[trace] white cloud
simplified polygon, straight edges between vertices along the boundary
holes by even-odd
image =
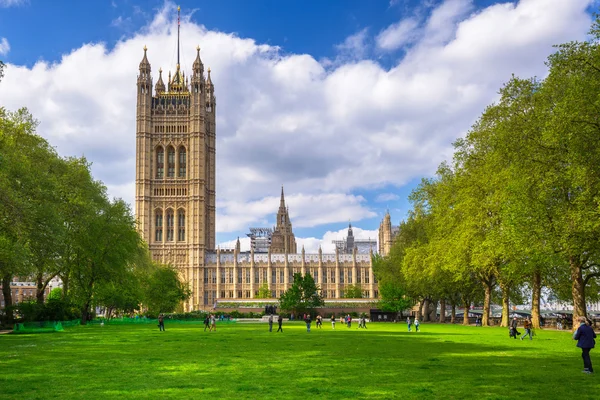
[[[386,50],[395,50],[405,45],[410,44],[419,36],[419,22],[413,16],[402,20],[397,23],[391,25],[381,32],[379,34],[376,38],[376,42],[379,48]]]
[[[6,8],[14,6],[19,6],[27,4],[29,4],[29,0],[0,0],[0,8]]]
[[[397,194],[391,193],[382,193],[377,196],[375,200],[377,202],[382,202],[395,201],[400,199],[400,198]]]
[[[217,95],[217,232],[245,231],[251,225],[268,225],[277,211],[280,185],[284,184],[294,227],[301,227],[373,217],[373,213],[364,199],[351,193],[356,189],[369,190],[390,185],[401,186],[414,179],[434,172],[438,164],[452,153],[451,142],[467,130],[512,73],[525,77],[546,75],[545,59],[553,51],[552,44],[584,39],[592,20],[586,10],[590,0],[526,0],[492,6],[473,13],[465,1],[446,1],[430,12],[403,59],[388,70],[373,60],[353,61],[327,68],[308,54],[284,54],[280,49],[229,33],[210,31],[186,18],[182,20],[182,65],[188,73],[194,59],[196,43],[201,45],[204,64],[211,67]],[[1,105],[13,110],[26,105],[41,123],[38,131],[65,155],[85,155],[93,164],[94,177],[105,181],[111,193],[133,203],[135,166],[135,118],[136,74],[146,44],[155,82],[160,68],[174,69],[173,51],[176,41],[175,5],[167,2],[146,27],[107,50],[105,44],[85,43],[55,63],[39,62],[32,67],[10,65],[0,86]],[[406,43],[406,35],[394,39],[389,30],[387,39],[381,33],[376,40],[389,48]],[[404,29],[410,34],[415,32],[409,23]]]
[[[335,246],[332,242],[335,240],[342,240],[347,237],[348,229],[344,228],[337,231],[327,231],[322,238],[316,238],[312,237],[308,238],[296,238],[298,252],[300,253],[303,245],[307,254],[317,254],[319,246],[321,246],[323,253],[328,253],[330,254],[335,252]],[[377,241],[378,239],[378,230],[366,230],[353,226],[353,235],[355,239],[369,239]],[[374,248],[373,251],[376,252],[378,248]]]
[[[3,37],[3,38],[0,39],[0,55],[7,55],[10,50],[10,45],[7,39]]]
[[[357,60],[364,59],[368,53],[369,42],[368,28],[364,28],[356,33],[347,37],[344,42],[335,46],[336,50],[340,53],[337,61],[346,60]]]

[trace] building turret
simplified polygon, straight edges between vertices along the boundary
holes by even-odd
[[[159,78],[155,87],[155,90],[157,94],[164,93],[166,89],[165,86],[165,85],[162,79],[162,69],[159,69]]]

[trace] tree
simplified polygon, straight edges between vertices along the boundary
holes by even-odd
[[[261,298],[262,299],[267,298],[271,298],[271,291],[270,291],[267,283],[265,282],[259,287],[257,298]]]
[[[287,311],[292,311],[298,314],[309,313],[317,307],[323,306],[324,302],[319,292],[320,288],[315,283],[313,278],[309,273],[303,276],[299,273],[294,273],[294,281],[291,287],[282,294],[279,300],[281,309]]]
[[[181,302],[187,300],[191,294],[189,287],[179,279],[179,274],[172,266],[155,266],[155,270],[149,274],[148,278],[145,284],[144,303],[147,307],[149,312],[153,314],[173,312]]]
[[[364,297],[363,296],[363,292],[361,286],[358,284],[354,285],[349,285],[345,287],[344,292],[344,298],[352,299],[356,299]]]

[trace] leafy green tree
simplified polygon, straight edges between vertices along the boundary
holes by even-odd
[[[152,314],[166,313],[175,311],[179,305],[190,297],[191,292],[188,286],[180,280],[178,272],[173,268],[169,266],[157,266],[155,270],[150,273],[147,279],[145,286],[144,303]]]
[[[62,288],[58,287],[54,288],[53,288],[48,295],[47,300],[51,300],[62,299],[63,295],[63,291]]]
[[[358,284],[354,285],[349,285],[345,287],[344,292],[344,298],[353,299],[358,298],[362,298],[363,296],[363,292],[361,286]]]
[[[262,284],[258,290],[258,293],[257,298],[265,299],[266,298],[271,298],[271,291],[270,291],[267,283],[266,282]]]
[[[291,287],[282,294],[279,300],[281,309],[287,311],[292,311],[299,315],[307,312],[312,312],[316,308],[324,305],[324,301],[319,293],[319,288],[315,283],[313,278],[309,273],[303,276],[299,273],[294,273],[294,281]]]

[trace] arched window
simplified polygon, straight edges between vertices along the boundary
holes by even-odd
[[[164,174],[164,150],[163,148],[159,146],[156,150],[156,178],[161,179],[163,178]]]
[[[163,215],[162,210],[159,209],[155,211],[155,241],[158,242],[162,242],[163,228]]]
[[[169,241],[173,241],[174,237],[174,213],[172,209],[168,209],[166,215],[166,240]]]
[[[167,152],[167,175],[170,179],[171,178],[175,177],[175,151],[173,147],[169,146]]]
[[[178,241],[184,241],[185,239],[185,212],[183,209],[179,209],[181,210],[178,210]]]
[[[185,146],[184,148],[183,146],[179,148],[179,171],[178,175],[181,179],[186,177],[186,170],[187,156]]]

